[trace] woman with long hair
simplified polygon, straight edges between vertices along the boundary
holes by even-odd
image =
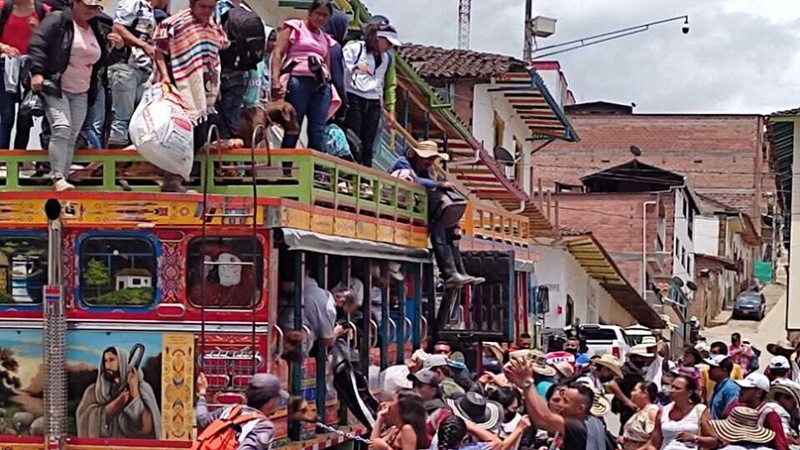
[[[390,120],[394,120],[394,109],[396,101],[396,82],[393,77],[391,49],[400,44],[395,28],[385,21],[367,25],[364,31],[363,40],[353,41],[347,44],[343,50],[345,66],[345,81],[349,106],[346,117],[346,127],[359,136],[362,144],[360,154],[355,157],[362,166],[372,167],[373,150],[383,109],[385,108],[389,113]]]
[[[658,388],[654,383],[645,381],[636,384],[632,391],[631,400],[636,406],[636,411],[632,417],[624,424],[623,433],[619,440],[622,445],[624,450],[635,450],[646,444],[655,427],[656,418],[658,414],[659,408],[655,403],[658,392]]]
[[[641,447],[640,450],[695,450],[699,447],[706,448],[712,448],[717,442],[708,426],[709,414],[708,408],[701,403],[701,399],[697,392],[697,384],[694,379],[683,376],[676,376],[671,385],[670,396],[672,402],[659,411],[655,420],[655,426],[647,444]]]
[[[428,448],[429,444],[426,425],[426,413],[422,399],[416,392],[410,389],[400,389],[392,396],[391,400],[383,405],[374,424],[370,438],[370,450],[416,450]]]

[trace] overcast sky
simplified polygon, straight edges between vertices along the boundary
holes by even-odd
[[[601,100],[625,103],[636,102],[638,112],[700,112],[767,113],[800,106],[800,0],[534,0],[534,14],[557,18],[556,34],[538,43],[543,46],[685,14],[690,16],[691,33],[681,34],[681,22],[660,25],[647,32],[556,56],[561,64],[570,87],[579,102]],[[457,48],[458,18],[458,0],[364,0],[372,13],[386,15],[398,26],[402,41]],[[471,39],[471,49],[522,57],[524,0],[473,0]]]

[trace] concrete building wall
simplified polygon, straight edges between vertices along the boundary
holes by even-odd
[[[693,223],[694,214],[693,207],[688,200],[686,190],[682,189],[675,190],[675,207],[674,222],[675,250],[673,253],[673,266],[672,275],[681,278],[684,282],[693,281],[695,264],[694,231]],[[692,294],[687,295],[691,298]]]
[[[580,265],[567,251],[555,247],[538,245],[533,247],[533,251],[540,255],[540,262],[536,266],[536,277],[539,284],[549,287],[550,303],[550,312],[545,315],[545,327],[562,327],[567,326],[567,302],[571,298],[574,308],[574,319],[578,319],[583,323],[595,323],[602,321],[626,326],[636,323],[633,317],[626,311],[593,279],[586,273]]]
[[[709,216],[697,216],[694,223],[695,229],[695,233],[694,246],[696,254],[702,254],[714,256],[722,256],[719,250],[720,220],[715,216],[711,215]]]

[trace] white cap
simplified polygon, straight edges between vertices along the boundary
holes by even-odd
[[[771,360],[769,364],[769,369],[785,369],[787,370],[791,368],[790,364],[788,360],[785,356],[774,356]]]
[[[707,352],[709,351],[709,347],[707,343],[705,342],[698,342],[695,346],[694,348],[699,352]]]
[[[761,390],[765,392],[769,392],[770,388],[770,382],[768,378],[764,375],[760,373],[752,373],[742,380],[736,380],[736,383],[742,388],[753,388]]]
[[[716,354],[718,355],[712,355],[708,358],[706,358],[704,362],[710,366],[715,367],[719,367],[720,365],[723,360],[727,359],[727,355],[722,355]]]

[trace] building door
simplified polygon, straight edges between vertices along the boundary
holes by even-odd
[[[570,295],[567,295],[567,300],[566,309],[565,313],[566,325],[573,325],[575,318],[575,312],[574,301]]]

